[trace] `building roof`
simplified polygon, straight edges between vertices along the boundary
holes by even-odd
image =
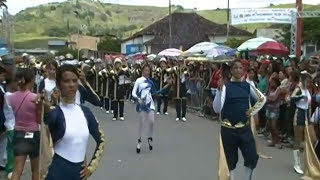
[[[208,35],[220,36],[227,35],[227,24],[219,24],[211,21],[195,13],[172,13],[172,44],[194,44],[205,41],[208,41]],[[162,19],[152,24],[123,41],[125,41],[145,35],[153,35],[156,36],[145,44],[169,44],[169,16],[167,16]],[[247,31],[237,28],[231,25],[229,35],[234,36],[253,36],[253,34]]]

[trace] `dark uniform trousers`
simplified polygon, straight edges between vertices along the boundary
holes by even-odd
[[[177,97],[175,98],[176,110],[177,118],[179,118],[186,117],[187,101],[186,102],[187,98],[187,90],[185,82],[180,84],[180,88],[179,92],[180,90],[179,96],[181,97],[177,98]],[[177,88],[176,91],[174,92],[177,92]],[[177,93],[174,94],[177,95]]]
[[[164,92],[157,97],[157,112],[161,112],[161,106],[163,101],[164,104],[163,109],[163,113],[166,113],[167,112],[168,102],[168,95],[169,93],[166,89]]]
[[[240,149],[242,153],[244,160],[244,166],[253,169],[256,167],[258,160],[259,157],[257,153],[255,141],[251,130],[249,125],[247,125],[241,128],[237,128],[233,129],[234,128],[221,127],[221,136],[225,153],[226,158],[229,170],[231,171],[235,169],[238,161],[238,149]]]
[[[112,118],[118,118],[118,114],[119,115],[120,115],[119,117],[124,117],[124,98],[126,90],[125,89],[125,85],[123,84],[124,85],[119,85],[117,89],[116,95],[116,99],[112,100],[112,109],[114,113],[114,117]]]

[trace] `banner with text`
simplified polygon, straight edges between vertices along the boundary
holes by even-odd
[[[296,9],[287,9],[277,8],[273,9],[265,8],[258,8],[256,9],[231,9],[231,24],[234,25],[244,24],[263,23],[274,23],[287,24],[291,24],[292,22],[292,13],[296,13]]]

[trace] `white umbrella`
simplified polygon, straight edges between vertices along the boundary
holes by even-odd
[[[205,52],[209,50],[218,46],[219,46],[218,44],[211,42],[203,42],[196,44],[190,48],[185,52],[190,53],[196,53]]]
[[[262,44],[266,42],[271,41],[275,42],[275,40],[268,38],[260,37],[256,37],[258,38],[254,38],[246,41],[237,48],[238,51],[248,51],[255,50]]]
[[[155,54],[151,54],[147,56],[148,59],[152,61],[158,56]]]
[[[170,57],[174,56],[172,57],[179,56],[182,54],[182,51],[178,49],[172,48],[168,48],[170,49],[166,49],[162,51],[157,55],[162,56],[172,56]]]
[[[228,51],[228,50],[221,48],[213,48],[211,49],[204,54],[205,56],[206,54],[206,57],[214,58],[218,56],[225,55]]]

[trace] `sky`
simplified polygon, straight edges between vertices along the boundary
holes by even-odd
[[[185,8],[196,8],[199,10],[207,9],[226,8],[227,6],[227,0],[171,0],[173,5],[181,5]],[[230,0],[230,8],[250,8],[265,7],[272,3],[274,4],[295,3],[295,0]],[[15,14],[24,9],[28,7],[32,7],[41,4],[45,4],[51,2],[61,2],[66,0],[7,0],[8,9],[11,14]],[[130,5],[138,5],[159,6],[164,6],[162,7],[168,6],[169,0],[99,0],[107,3],[116,3]],[[319,0],[303,0],[303,3],[308,4],[319,4],[320,2]]]

